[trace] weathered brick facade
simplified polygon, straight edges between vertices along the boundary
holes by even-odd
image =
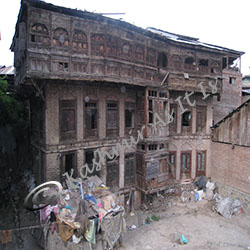
[[[250,99],[237,108],[236,110],[226,117],[213,128],[212,158],[212,162],[211,175],[214,181],[218,182],[219,188],[223,191],[222,194],[231,196],[234,198],[240,198],[243,202],[245,207],[249,207],[250,195],[250,164],[249,166],[250,158]]]
[[[220,97],[221,98],[215,97],[214,98],[213,102],[214,108],[213,117],[214,120],[214,124],[221,120],[231,112],[237,107],[241,104],[242,98],[242,76],[238,69],[234,69],[226,68],[227,69],[223,69],[223,82],[222,80],[223,89],[222,93]]]

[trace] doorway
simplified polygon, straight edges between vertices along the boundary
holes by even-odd
[[[77,155],[75,151],[74,151],[72,152],[63,153],[61,157],[60,164],[60,179],[63,180],[63,178],[62,174],[68,172],[69,176],[71,175],[72,168],[73,170],[73,178],[76,178],[78,174],[77,167]]]

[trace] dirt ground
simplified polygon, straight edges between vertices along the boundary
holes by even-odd
[[[212,203],[205,200],[197,202],[192,202],[185,204],[181,202],[179,197],[176,197],[166,203],[169,205],[164,207],[160,206],[156,210],[144,211],[136,211],[134,216],[128,214],[126,219],[128,228],[135,224],[136,229],[126,232],[123,237],[123,243],[119,250],[167,250],[171,249],[212,250],[233,250],[250,249],[250,213],[244,212],[238,215],[234,215],[231,219],[227,219],[215,212],[212,212]],[[29,233],[24,231],[19,235],[23,242],[22,247],[18,246],[17,231],[13,236],[13,243],[4,246],[3,249],[8,250],[20,249],[25,250],[42,250]],[[23,212],[21,217],[29,226],[34,219],[33,213]],[[149,224],[144,224],[146,218],[152,216],[153,214],[161,216],[159,221],[153,221]],[[188,240],[187,245],[181,245],[179,240],[182,233]],[[27,226],[25,223],[21,223],[21,226]],[[5,220],[5,225],[9,224]]]
[[[162,212],[158,213],[160,216],[160,220],[146,225],[142,224],[147,216],[151,216],[153,212],[144,213],[142,214],[137,212],[135,216],[128,216],[127,221],[127,226],[136,225],[136,229],[125,233],[121,250],[161,250],[178,249],[207,250],[225,250],[250,249],[250,213],[244,213],[234,216],[230,219],[227,219],[212,211],[210,202],[203,200],[196,203],[186,204],[179,202]],[[189,242],[185,245],[181,245],[179,241],[182,232]]]

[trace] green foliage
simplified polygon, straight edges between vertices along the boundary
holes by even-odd
[[[160,220],[160,216],[158,216],[154,214],[151,216],[151,219],[154,221],[159,221]]]
[[[23,104],[16,99],[14,94],[9,92],[8,91],[8,83],[6,79],[6,75],[5,77],[0,77],[0,126],[2,126],[14,124],[19,125],[23,123],[24,123],[24,119]]]
[[[151,221],[150,217],[147,217],[145,221],[148,225],[149,223],[150,225]]]

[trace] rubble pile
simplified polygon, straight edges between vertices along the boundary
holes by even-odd
[[[243,206],[240,200],[238,199],[234,200],[234,201],[230,198],[228,197],[224,198],[216,192],[215,193],[216,188],[216,184],[207,180],[205,176],[201,176],[198,180],[193,183],[194,184],[193,189],[185,190],[181,193],[180,200],[181,198],[182,203],[193,202],[197,202],[203,199],[208,200],[206,201],[211,201],[215,204],[211,207],[213,211],[217,212],[226,218],[230,218],[233,216],[231,215],[236,215],[243,212]]]
[[[41,223],[47,225],[44,229],[44,234],[46,249],[55,249],[55,246],[51,246],[48,242],[48,236],[57,233],[57,242],[61,241],[65,244],[69,243],[80,244],[97,244],[97,238],[105,242],[108,247],[112,249],[119,239],[123,232],[125,232],[126,224],[124,217],[124,208],[119,205],[119,200],[102,182],[97,176],[87,177],[87,180],[69,178],[66,180],[67,188],[64,188],[58,199],[56,204],[53,206],[50,205],[40,210],[40,217]]]

